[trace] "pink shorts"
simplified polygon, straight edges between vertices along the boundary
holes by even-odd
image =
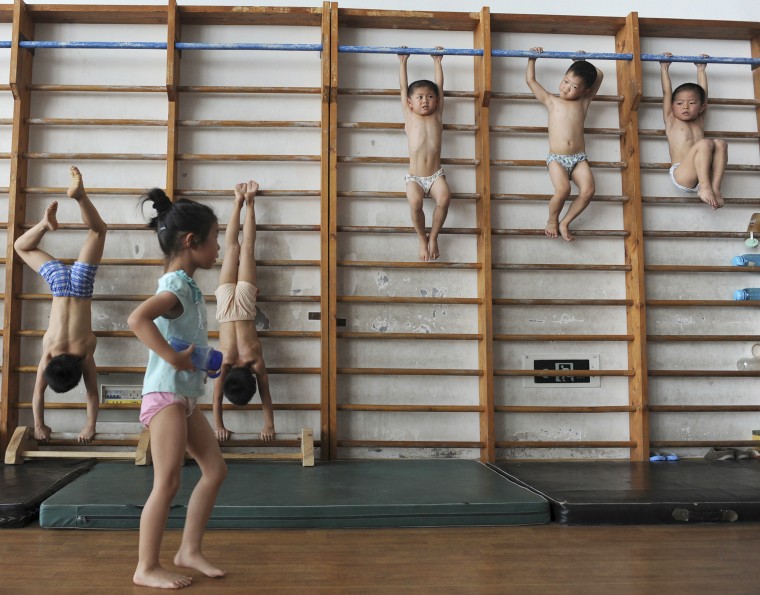
[[[197,399],[185,397],[168,392],[154,392],[143,395],[139,419],[144,426],[148,427],[154,416],[166,407],[175,404],[182,404],[185,408],[187,418],[192,414],[196,407]]]

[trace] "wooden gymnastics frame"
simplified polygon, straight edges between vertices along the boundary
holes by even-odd
[[[167,26],[166,89],[168,109],[167,129],[166,186],[169,196],[183,195],[177,184],[177,163],[182,160],[212,157],[179,154],[179,104],[183,92],[204,92],[180,85],[180,53],[175,47],[183,24],[319,26],[322,40],[321,88],[308,91],[321,95],[320,226],[300,226],[300,231],[320,231],[320,261],[268,261],[261,266],[319,266],[320,274],[319,310],[322,323],[320,332],[270,331],[268,337],[318,337],[322,364],[319,368],[281,368],[269,373],[320,374],[320,404],[275,404],[276,409],[320,410],[320,458],[336,459],[341,447],[478,448],[482,461],[494,461],[497,448],[628,448],[631,460],[646,460],[650,447],[747,446],[753,441],[651,441],[649,427],[651,413],[684,412],[760,411],[760,405],[654,406],[648,404],[649,376],[737,377],[760,374],[717,370],[650,370],[647,361],[647,341],[760,341],[758,335],[661,336],[647,335],[646,307],[749,306],[737,301],[647,300],[645,290],[646,272],[737,272],[730,267],[644,264],[645,239],[661,237],[643,228],[643,204],[682,203],[686,200],[641,196],[641,169],[664,169],[668,164],[639,162],[639,136],[661,136],[663,131],[638,129],[638,105],[659,100],[642,96],[641,37],[744,39],[750,41],[752,57],[760,57],[760,23],[638,18],[636,12],[624,17],[582,17],[543,15],[494,14],[486,7],[474,13],[390,11],[346,9],[325,1],[321,8],[179,6],[172,0],[165,6],[118,6],[28,5],[18,0],[12,5],[0,6],[0,22],[12,23],[10,85],[1,88],[14,94],[11,146],[9,200],[5,270],[2,395],[0,399],[0,448],[4,449],[18,422],[19,401],[19,374],[33,371],[20,366],[20,337],[42,334],[20,328],[23,301],[47,297],[22,294],[22,263],[14,254],[13,243],[26,226],[26,195],[51,190],[27,187],[28,160],[50,156],[29,153],[29,128],[40,123],[29,120],[32,93],[42,87],[32,85],[33,52],[19,47],[19,40],[34,40],[35,23],[158,24]],[[477,229],[444,229],[449,233],[477,234],[477,263],[425,263],[426,268],[462,268],[476,271],[478,297],[444,302],[477,305],[478,332],[471,335],[394,335],[377,339],[474,340],[478,342],[478,370],[359,369],[339,368],[336,356],[339,339],[365,335],[337,330],[338,303],[362,301],[362,296],[338,296],[336,287],[341,267],[384,265],[412,269],[416,263],[353,263],[337,261],[339,232],[398,232],[406,229],[338,228],[338,163],[361,160],[338,155],[338,104],[340,96],[338,46],[339,28],[472,31],[474,48],[484,48],[484,56],[474,58],[474,93],[458,95],[473,98],[475,126],[446,125],[448,129],[473,130],[476,139],[473,160],[447,160],[476,167],[475,195],[453,196],[476,201]],[[624,265],[513,265],[492,262],[492,240],[496,235],[537,235],[537,230],[493,229],[491,217],[492,202],[503,200],[547,200],[545,196],[494,195],[491,188],[491,168],[540,165],[529,161],[501,161],[491,157],[491,135],[510,131],[546,133],[542,128],[493,126],[489,119],[490,102],[520,98],[526,94],[497,92],[492,89],[491,34],[503,32],[613,36],[617,53],[633,53],[633,60],[616,62],[618,95],[597,98],[618,104],[619,130],[599,129],[586,132],[619,136],[622,163],[597,163],[593,166],[621,169],[622,196],[596,196],[595,201],[622,202],[624,230],[577,232],[578,236],[621,237],[625,245]],[[569,407],[495,405],[494,379],[499,376],[530,376],[531,371],[494,368],[494,343],[501,341],[570,341],[622,341],[628,345],[628,369],[595,371],[584,375],[617,376],[628,378],[628,405]],[[363,406],[338,403],[337,392],[338,376],[348,374],[467,375],[479,377],[478,406],[389,405]],[[479,417],[479,439],[471,442],[339,440],[338,411],[375,411],[476,412]],[[625,300],[512,300],[493,296],[493,273],[504,270],[605,270],[625,273]],[[625,306],[627,329],[625,335],[514,335],[493,333],[494,307],[532,305]],[[615,441],[503,441],[495,435],[495,417],[512,413],[627,413],[629,438]],[[678,232],[667,237],[744,238],[743,231],[729,232]],[[754,106],[760,131],[760,79],[754,74],[755,100],[722,100],[725,104]],[[404,163],[402,158],[364,158],[367,163]],[[99,371],[140,372],[141,368],[99,368]],[[728,170],[759,171],[760,167],[729,165]],[[737,199],[744,205],[760,205],[760,198]],[[242,156],[239,160],[267,160],[267,156]],[[396,94],[396,90],[369,90],[380,95]],[[82,408],[77,404],[55,404],[61,408]],[[133,299],[140,296],[114,296],[106,299]],[[271,301],[287,301],[285,296],[270,296]],[[101,336],[130,336],[114,331]],[[740,138],[760,138],[751,131]],[[116,195],[121,189],[98,189]],[[120,159],[119,154],[98,157]]]

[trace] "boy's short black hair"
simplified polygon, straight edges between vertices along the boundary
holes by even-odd
[[[48,385],[54,392],[59,393],[67,392],[76,387],[79,383],[82,377],[82,361],[79,357],[69,354],[62,354],[51,358],[44,371],[44,377]]]
[[[225,378],[223,389],[224,394],[231,403],[240,406],[247,404],[256,392],[257,384],[254,374],[246,367],[237,366],[230,369]]]
[[[590,63],[584,60],[577,60],[571,64],[566,73],[570,73],[580,78],[585,88],[591,88],[595,84],[597,77],[597,69]]]
[[[671,100],[675,102],[676,95],[681,92],[686,91],[694,91],[699,95],[700,99],[700,103],[705,104],[706,94],[704,88],[700,85],[696,83],[688,82],[680,85],[673,91]]]
[[[438,98],[440,94],[437,84],[429,80],[422,79],[412,82],[408,87],[407,94],[410,98],[417,89],[424,88],[431,88],[435,93]]]

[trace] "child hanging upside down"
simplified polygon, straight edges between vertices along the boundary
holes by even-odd
[[[48,327],[42,339],[42,356],[38,367],[33,397],[34,437],[43,443],[49,439],[51,428],[44,423],[44,391],[49,386],[59,394],[75,388],[83,377],[86,392],[87,406],[87,421],[78,438],[80,442],[89,443],[95,434],[98,409],[97,373],[94,358],[96,341],[91,322],[91,306],[95,274],[103,253],[107,227],[85,192],[81,174],[77,168],[72,166],[70,184],[66,195],[77,202],[83,221],[88,228],[88,232],[75,263],[69,267],[38,247],[47,232],[58,230],[57,212],[58,204],[55,200],[48,206],[42,219],[14,242],[15,251],[25,263],[40,274],[49,284],[53,296]]]

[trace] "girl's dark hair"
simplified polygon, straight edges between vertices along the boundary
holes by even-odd
[[[144,207],[145,203],[149,201],[158,214],[149,220],[148,226],[156,231],[161,249],[168,258],[180,251],[182,238],[186,233],[194,233],[198,243],[202,243],[206,240],[213,224],[218,220],[212,209],[200,203],[186,199],[182,199],[172,202],[162,189],[154,188],[140,199],[140,207]]]

